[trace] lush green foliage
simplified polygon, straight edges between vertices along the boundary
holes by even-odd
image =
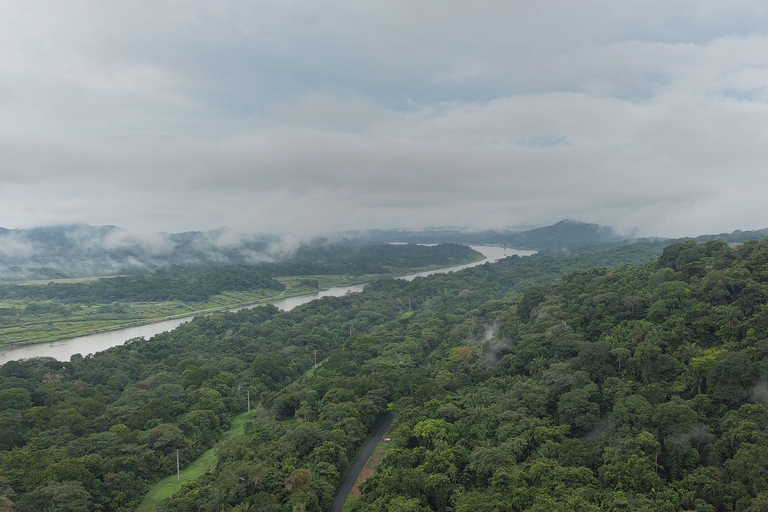
[[[175,331],[64,364],[40,359],[0,367],[2,439],[0,493],[20,511],[39,510],[42,503],[54,510],[133,510],[150,484],[175,470],[175,449],[181,449],[184,465],[214,442],[233,414],[243,411],[246,390],[261,404],[245,434],[219,444],[217,469],[188,484],[163,507],[169,511],[224,510],[321,511],[330,503],[337,481],[386,408],[394,410],[397,425],[391,449],[375,475],[367,480],[353,509],[379,511],[697,510],[701,511],[764,510],[768,504],[768,412],[764,382],[768,352],[768,241],[746,243],[735,250],[713,240],[700,246],[692,242],[671,245],[652,263],[586,270],[594,261],[617,261],[619,253],[573,257],[509,258],[499,263],[413,281],[382,280],[368,286],[363,294],[316,301],[285,314],[270,307],[199,318]],[[310,376],[301,377],[313,366],[315,352],[323,362]],[[581,268],[550,284],[564,270]]]
[[[463,326],[494,326],[496,335],[484,341],[478,336],[463,347],[444,342],[432,355],[424,390],[401,398],[394,407],[400,423],[392,453],[385,459],[381,471],[366,482],[356,510],[711,510],[765,510],[768,487],[766,468],[768,413],[763,380],[768,352],[768,242],[748,242],[734,251],[717,241],[697,245],[691,242],[668,246],[656,264],[576,272],[548,287],[529,290],[517,306],[507,301],[489,302],[471,313]]]

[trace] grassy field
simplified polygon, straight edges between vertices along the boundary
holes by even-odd
[[[12,299],[0,300],[0,348],[52,341],[141,325],[169,319],[185,317],[260,303],[282,298],[316,292],[339,286],[347,286],[372,280],[428,270],[427,268],[413,269],[397,269],[387,274],[355,275],[313,275],[280,277],[276,279],[287,287],[282,293],[276,294],[271,290],[228,291],[211,297],[204,303],[185,303],[178,301],[156,302],[124,302],[96,305],[72,304],[55,301],[36,301]],[[51,281],[29,281],[27,285],[43,285]],[[40,312],[40,305],[51,311]],[[84,278],[79,281],[96,279]]]
[[[205,303],[185,303],[178,301],[156,302],[126,302],[98,305],[68,304],[55,301],[36,301],[12,299],[0,301],[0,347],[52,341],[151,323],[164,320],[223,310],[317,291],[360,282],[360,276],[337,275],[333,276],[296,276],[279,279],[286,285],[286,290],[278,295],[269,290],[230,291],[210,297]],[[33,306],[46,305],[53,312],[40,312]],[[302,285],[305,280],[313,280],[319,283],[317,287]],[[380,276],[361,276],[367,281]]]
[[[198,308],[194,306],[177,302],[145,303],[122,303],[115,305],[95,305],[59,304],[54,301],[37,301],[3,300],[0,304],[0,309],[4,314],[0,316],[0,346],[16,345],[55,340],[160,321],[169,318],[186,316],[194,313]],[[31,311],[30,304],[39,305],[57,304],[54,312],[45,312]]]
[[[137,509],[137,512],[155,512],[162,500],[169,498],[180,489],[183,484],[193,480],[215,467],[217,460],[215,453],[215,446],[205,452],[177,475],[175,474],[169,476],[159,482],[151,488]],[[244,424],[250,419],[255,412],[248,413],[246,412],[235,417],[229,430],[222,434],[220,441],[244,434]]]

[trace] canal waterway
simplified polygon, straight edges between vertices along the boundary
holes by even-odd
[[[194,317],[187,317],[164,321],[133,327],[50,342],[17,347],[0,351],[0,364],[13,360],[37,357],[52,357],[61,361],[68,361],[73,354],[85,355],[105,350],[111,347],[123,344],[125,341],[139,337],[149,338],[157,334],[172,330],[184,323],[191,321]],[[484,255],[485,259],[472,263],[422,272],[401,276],[400,279],[410,280],[438,273],[448,273],[490,262],[494,262],[507,256],[515,255],[526,256],[536,252],[491,246],[472,246],[472,248]],[[284,311],[289,311],[298,306],[323,297],[336,297],[363,291],[365,283],[345,287],[336,287],[324,291],[269,301],[273,305]],[[230,309],[230,311],[261,306],[263,303]]]

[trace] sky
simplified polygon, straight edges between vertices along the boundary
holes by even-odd
[[[691,236],[768,227],[768,3],[761,1],[657,0],[352,1],[164,0],[99,1],[95,0],[3,0],[0,21],[0,227],[17,228],[74,223],[117,226],[139,232],[206,230],[224,226],[245,232],[312,234],[347,229],[450,227],[489,229],[544,226],[566,218],[606,225],[648,236]]]

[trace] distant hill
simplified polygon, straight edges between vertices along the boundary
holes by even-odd
[[[758,230],[746,231],[736,230],[731,233],[723,233],[715,235],[703,235],[692,238],[688,238],[680,239],[680,241],[691,239],[698,243],[703,243],[715,239],[724,241],[728,243],[741,243],[749,240],[760,239],[768,237],[768,228]]]
[[[347,238],[389,243],[443,243],[450,242],[468,244],[505,244],[510,248],[577,253],[581,253],[638,243],[655,243],[666,244],[691,240],[700,243],[715,239],[731,243],[737,243],[768,237],[768,228],[749,231],[736,230],[731,233],[710,234],[675,239],[655,237],[638,238],[633,236],[622,236],[611,227],[565,219],[553,225],[521,231],[503,230],[465,231],[454,229],[400,230],[382,230],[348,231],[343,233]]]
[[[250,264],[283,261],[289,257],[302,262],[324,257],[323,246],[329,244],[408,243],[430,244],[447,243],[474,244],[505,244],[511,248],[577,253],[583,253],[640,242],[667,243],[692,239],[700,243],[716,238],[731,243],[736,243],[768,236],[768,229],[753,231],[741,231],[673,240],[659,238],[633,239],[622,236],[610,227],[564,219],[553,225],[522,231],[503,230],[465,231],[454,229],[346,231],[327,238],[319,238],[288,250],[284,239],[278,235],[240,234],[224,228],[203,232],[134,234],[115,226],[67,225],[26,229],[0,229],[0,281],[13,281],[111,275],[157,269],[167,266]]]
[[[449,229],[420,230],[418,231],[394,230],[349,231],[344,233],[347,237],[365,239],[381,242],[429,243],[450,242],[472,244],[505,244],[511,247],[522,249],[531,249],[570,250],[578,247],[617,242],[627,239],[610,227],[570,220],[564,220],[552,225],[519,232],[508,230],[464,231]]]
[[[222,229],[204,232],[133,234],[114,226],[94,226],[78,224],[58,226],[8,230],[0,228],[0,281],[45,279],[99,276],[143,270],[150,270],[169,265],[222,264],[251,264],[275,260],[278,255],[280,238],[272,235],[241,235]]]
[[[596,224],[586,223],[570,220],[563,220],[553,225],[534,229],[510,235],[506,243],[517,248],[530,249],[540,249],[567,250],[572,248],[596,244],[602,244],[620,241],[627,238],[618,234],[613,228]]]

